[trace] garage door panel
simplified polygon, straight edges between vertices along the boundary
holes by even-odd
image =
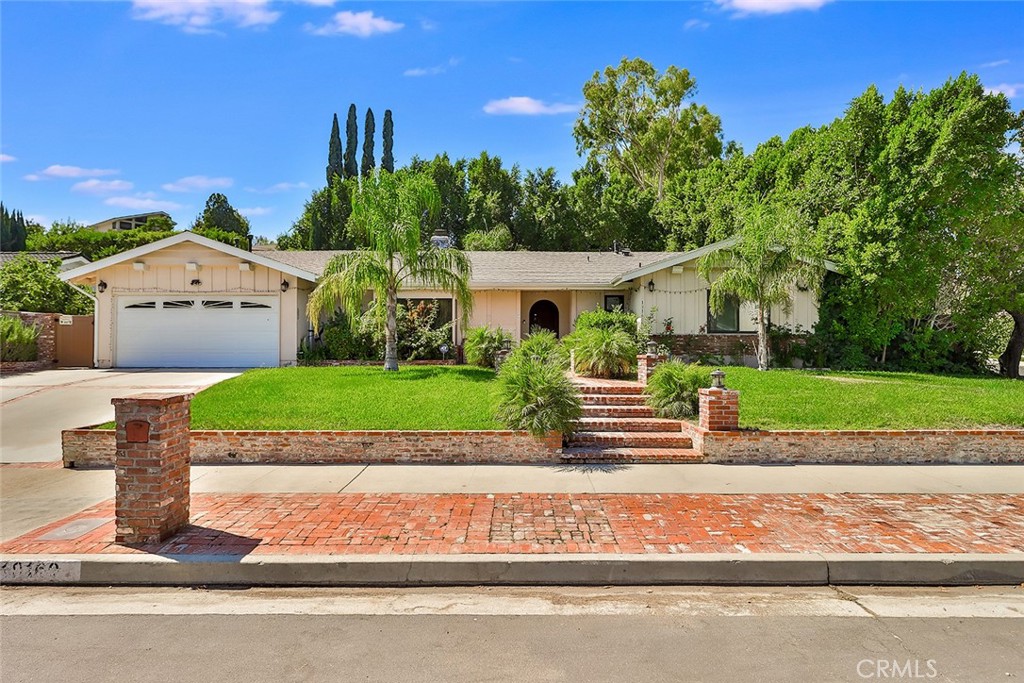
[[[124,297],[119,301],[116,325],[116,365],[120,367],[253,367],[278,365],[280,324],[277,297],[229,296],[207,296],[201,297]]]

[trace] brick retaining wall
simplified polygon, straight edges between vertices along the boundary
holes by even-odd
[[[3,311],[2,315],[13,317],[19,317],[23,323],[36,326],[39,330],[37,341],[37,361],[0,361],[0,371],[4,374],[11,374],[37,371],[56,367],[56,331],[59,314],[51,313],[21,312],[15,311]]]
[[[710,431],[685,421],[681,430],[691,438],[694,449],[704,454],[704,462],[738,464],[809,463],[832,464],[1024,464],[1024,429],[964,430],[862,430]]]
[[[500,431],[232,431],[194,430],[190,433],[192,464],[258,463],[263,464],[339,464],[424,463],[447,464],[506,464],[515,463],[544,464],[561,462],[561,434],[553,434],[540,440],[524,432]],[[113,464],[115,451],[115,430],[74,429],[62,431],[63,457],[65,467],[105,467]]]

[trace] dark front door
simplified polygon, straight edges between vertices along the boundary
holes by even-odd
[[[532,332],[535,328],[539,328],[553,332],[557,337],[559,334],[559,314],[557,306],[552,302],[548,300],[539,300],[532,305],[529,314],[529,330]]]

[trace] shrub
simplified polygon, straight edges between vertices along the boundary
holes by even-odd
[[[355,329],[352,322],[346,313],[339,311],[324,328],[321,334],[321,346],[317,349],[323,349],[325,358],[340,360],[373,360],[378,358],[379,352],[375,345],[371,321],[365,319],[364,315],[355,321]]]
[[[611,330],[620,330],[628,335],[637,342],[646,341],[646,336],[643,340],[639,339],[637,316],[631,313],[625,312],[618,308],[613,311],[606,311],[600,308],[581,312],[575,321],[575,330],[579,331],[592,329]]]
[[[710,369],[696,364],[687,364],[676,361],[670,361],[657,366],[648,381],[647,389],[648,397],[647,403],[659,417],[680,419],[697,414],[699,407],[698,389],[711,386]]]
[[[570,433],[583,412],[578,391],[555,358],[538,356],[520,346],[510,354],[499,375],[500,399],[497,414],[498,419],[510,429],[525,430],[536,436],[541,436],[552,431]]]
[[[326,324],[321,336],[322,347],[327,358],[339,360],[383,360],[385,344],[384,307],[370,309],[353,322],[341,310]],[[452,323],[438,324],[439,307],[436,301],[422,301],[414,305],[398,304],[396,314],[399,359],[404,361],[417,360],[435,360],[443,358],[439,347],[452,343]]]
[[[506,340],[511,341],[511,335],[500,328],[482,327],[470,328],[467,332],[464,343],[464,351],[465,359],[468,364],[484,367],[494,367],[497,354],[502,348]]]
[[[566,344],[573,350],[575,358],[575,371],[579,374],[590,377],[607,378],[621,377],[629,374],[635,365],[638,346],[633,337],[620,329],[591,328],[577,331],[566,338]]]
[[[39,331],[35,326],[26,324],[19,318],[0,316],[0,360],[7,361],[32,361],[37,359],[38,355],[37,342]]]
[[[0,268],[0,309],[9,310],[63,313],[75,315],[87,315],[93,312],[93,301],[79,291],[69,286],[59,279],[61,263],[57,258],[46,262],[33,259],[26,255],[19,255]]]
[[[520,361],[524,358],[533,358],[558,365],[563,371],[568,370],[569,364],[568,354],[564,347],[560,344],[555,334],[545,330],[541,330],[528,335],[519,345],[514,352],[509,355],[502,367],[503,372],[509,363],[515,363]]]

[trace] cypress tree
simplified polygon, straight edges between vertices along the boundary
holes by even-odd
[[[346,129],[346,143],[344,155],[344,178],[353,178],[358,176],[358,168],[356,158],[356,153],[358,145],[358,135],[355,104],[351,104],[348,113]]]
[[[336,112],[333,118],[332,129],[329,144],[329,153],[328,164],[326,170],[326,178],[328,187],[332,184],[334,176],[343,177],[344,170],[343,163],[343,156],[338,119]]]
[[[390,173],[394,173],[393,140],[393,130],[392,111],[389,109],[384,112],[383,132],[383,151],[381,163],[382,169]]]
[[[0,202],[0,251],[22,251],[26,250],[27,229],[23,215],[19,210],[10,212]]]
[[[363,177],[370,177],[375,166],[374,153],[374,141],[375,127],[374,116],[372,110],[368,108],[365,118],[363,152],[362,157],[361,170]]]

